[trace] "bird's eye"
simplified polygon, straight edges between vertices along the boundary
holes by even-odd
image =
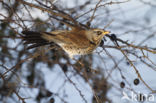
[[[103,33],[101,31],[97,31],[97,35],[101,35]]]

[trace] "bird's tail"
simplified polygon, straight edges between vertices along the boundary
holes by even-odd
[[[51,44],[51,42],[48,42],[50,41],[44,39],[43,37],[42,39],[42,33],[38,32],[30,31],[22,31],[22,34],[24,35],[21,35],[24,42],[24,44],[30,44],[30,47],[29,45],[27,49],[30,49],[41,46]]]

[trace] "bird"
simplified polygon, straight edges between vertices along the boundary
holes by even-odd
[[[67,30],[55,30],[51,32],[39,32],[26,30],[22,31],[22,38],[24,42],[24,44],[29,44],[28,49],[32,49],[33,48],[42,46],[47,45],[53,43],[54,43],[59,46],[67,53],[70,58],[72,58],[76,55],[85,55],[90,54],[97,48],[100,43],[102,39],[105,35],[110,33],[111,32],[101,29],[96,28],[85,30],[87,29],[81,29],[75,28],[77,29]]]

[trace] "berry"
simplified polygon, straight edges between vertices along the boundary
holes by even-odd
[[[112,41],[116,41],[117,38],[115,34],[111,34],[111,39]]]
[[[140,83],[139,79],[137,77],[134,81],[134,84],[137,85]]]
[[[68,71],[68,67],[65,63],[62,67],[62,69],[65,73],[66,72]]]
[[[54,97],[53,99],[52,97],[49,102],[50,103],[54,103],[55,101]]]
[[[125,83],[123,82],[121,82],[120,85],[121,88],[124,88],[125,87]]]

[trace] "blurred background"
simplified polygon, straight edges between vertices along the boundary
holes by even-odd
[[[0,103],[156,103],[156,98],[156,54],[156,0],[0,0]],[[27,30],[47,32],[55,30],[71,30],[66,24],[67,23],[74,25],[79,25],[85,28],[99,28],[111,31],[110,35],[104,37],[99,46],[92,54],[81,56],[76,56],[74,60],[70,59],[66,53],[59,47],[46,51],[52,45],[43,46],[35,49],[27,50],[27,45],[25,45],[21,39],[21,35],[22,30]]]

